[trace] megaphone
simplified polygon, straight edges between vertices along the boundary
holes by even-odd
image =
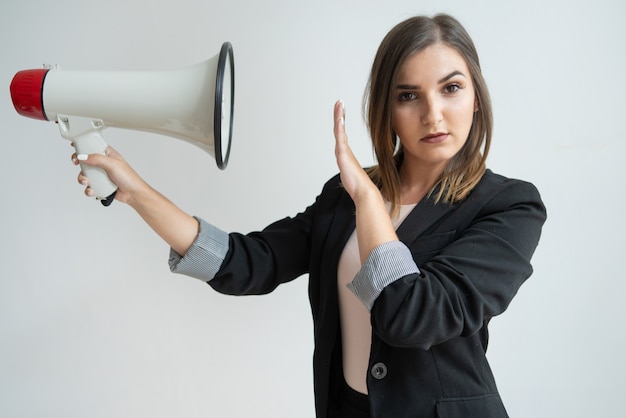
[[[58,123],[61,135],[74,143],[77,154],[105,153],[107,145],[100,132],[107,127],[112,127],[152,132],[177,138],[195,145],[212,155],[221,170],[227,166],[231,148],[234,104],[234,61],[232,45],[226,41],[217,55],[201,63],[179,70],[153,71],[85,71],[63,70],[57,67],[21,71],[15,74],[10,87],[13,104],[18,113],[24,116]],[[102,169],[80,164],[83,172],[90,180],[90,186],[98,200],[107,206],[112,202],[117,188]]]

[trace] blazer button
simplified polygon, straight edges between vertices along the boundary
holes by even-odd
[[[387,375],[388,372],[387,367],[384,363],[380,362],[375,364],[374,364],[371,369],[371,374],[375,379],[379,380],[384,379]]]

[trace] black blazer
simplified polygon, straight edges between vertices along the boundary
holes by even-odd
[[[367,382],[372,416],[377,418],[408,417],[507,417],[485,355],[488,339],[487,325],[490,319],[505,310],[521,285],[533,273],[530,261],[539,239],[546,212],[538,192],[532,184],[499,176],[487,170],[481,181],[465,200],[456,204],[435,204],[431,198],[424,198],[397,229],[398,236],[410,249],[421,273],[401,278],[384,289],[372,308],[371,317],[373,330]],[[230,233],[230,248],[218,274],[209,284],[219,292],[238,295],[269,293],[280,284],[308,273],[310,301],[314,323],[314,386],[317,417],[326,417],[329,404],[337,395],[342,377],[337,286],[337,264],[344,246],[355,226],[354,205],[337,176],[327,183],[313,205],[294,217],[282,219],[263,230],[245,235]]]

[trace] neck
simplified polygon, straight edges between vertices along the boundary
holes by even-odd
[[[401,204],[410,204],[419,202],[433,187],[439,179],[444,167],[438,167],[413,164],[407,164],[405,161],[400,168],[399,177],[400,175],[400,182]]]

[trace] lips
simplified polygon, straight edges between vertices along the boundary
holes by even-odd
[[[429,134],[421,139],[422,142],[433,144],[441,143],[447,139],[448,135],[447,133],[443,133],[439,132],[437,133]]]

